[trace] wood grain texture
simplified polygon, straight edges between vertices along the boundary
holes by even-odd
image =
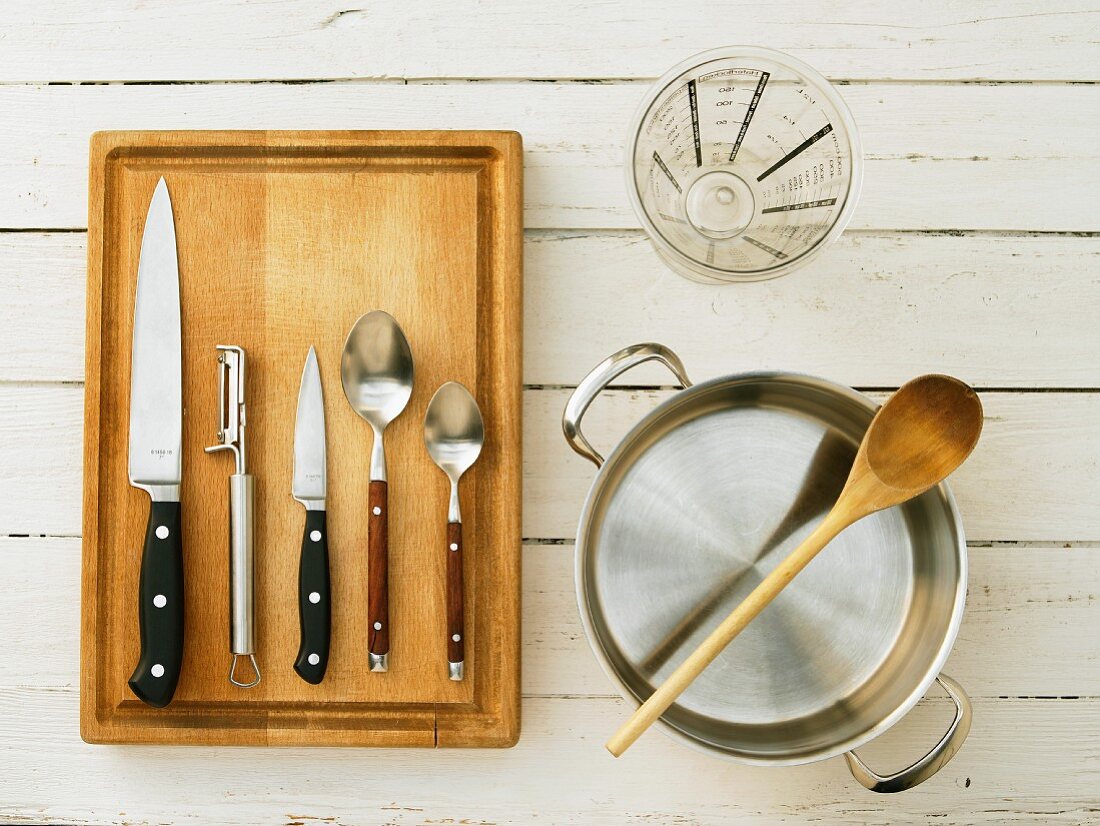
[[[1093,503],[1100,500],[1100,475],[1095,471],[1100,450],[1100,394],[1088,392],[982,392],[988,422],[980,447],[951,481],[970,541],[1100,541]],[[7,506],[0,511],[0,534],[80,535],[81,388],[77,386],[0,385],[0,498]],[[573,539],[576,521],[593,476],[593,469],[569,449],[560,435],[560,418],[569,390],[549,389],[524,391],[523,536],[535,539]],[[671,394],[663,390],[611,390],[586,415],[586,431],[597,448],[608,449],[649,410]],[[446,478],[439,474],[437,495],[446,501]],[[691,376],[698,381],[714,374],[702,371]],[[577,366],[579,376],[593,365]],[[885,394],[876,392],[871,397],[881,400]]]
[[[5,49],[0,54],[0,77],[21,81],[336,78],[340,77],[605,78],[653,77],[696,51],[730,42],[768,44],[807,60],[832,78],[1003,79],[1059,80],[1097,78],[1096,7],[1080,0],[1058,0],[1040,10],[1020,0],[993,0],[975,8],[942,0],[904,8],[865,0],[819,3],[806,0],[779,5],[749,5],[723,0],[687,0],[671,10],[664,0],[636,0],[627,9],[615,3],[596,4],[572,0],[552,4],[506,3],[487,8],[474,0],[431,0],[409,8],[369,2],[353,6],[334,0],[235,1],[204,5],[200,15],[183,6],[109,4],[97,14],[76,0],[66,0],[41,7],[16,5],[5,13]]]
[[[447,578],[447,658],[450,663],[464,662],[464,647],[465,633],[464,629],[463,546],[463,531],[461,522],[450,522],[447,526],[446,538]]]
[[[1075,700],[983,699],[974,702],[974,725],[967,744],[935,780],[904,794],[880,799],[853,788],[840,759],[783,769],[740,765],[707,757],[659,736],[640,743],[627,762],[593,758],[590,731],[607,730],[626,710],[624,701],[600,697],[531,697],[524,700],[525,734],[512,751],[307,750],[179,748],[95,749],[78,742],[72,724],[78,700],[72,687],[11,686],[0,690],[0,710],[15,747],[0,752],[0,769],[18,795],[8,796],[5,817],[46,824],[74,822],[151,824],[192,820],[234,824],[320,822],[417,825],[450,821],[520,825],[534,821],[579,826],[617,826],[637,820],[658,826],[801,823],[809,821],[896,826],[899,822],[1088,824],[1095,820],[1095,739],[1082,735],[1100,726],[1100,705],[1094,697]],[[866,756],[877,765],[899,764],[924,752],[947,711],[947,703],[934,699],[922,704]]]
[[[647,90],[646,84],[435,83],[410,85],[349,83],[53,86],[0,85],[0,110],[20,111],[20,119],[0,119],[0,178],[9,184],[0,191],[0,228],[82,228],[87,225],[83,191],[87,162],[86,135],[98,129],[201,128],[454,128],[522,130],[526,149],[525,224],[528,228],[638,228],[623,182],[624,145],[633,111]],[[867,167],[861,197],[849,227],[855,229],[1100,231],[1100,215],[1082,207],[1078,194],[1100,189],[1098,146],[1088,126],[1100,120],[1100,85],[963,85],[868,83],[840,87],[860,130]],[[65,128],[56,127],[63,111]]]
[[[1090,636],[1079,631],[1100,624],[1100,547],[1094,544],[1079,545],[1010,543],[969,546],[970,573],[966,609],[958,638],[945,670],[960,681],[973,697],[995,700],[1001,697],[1100,697],[1100,654]],[[35,623],[10,622],[6,630],[8,644],[0,650],[0,688],[36,684],[47,688],[78,685],[79,640],[75,630],[79,624],[80,539],[76,538],[0,538],[0,577],[11,586],[8,601],[13,617],[35,616]],[[523,695],[550,697],[614,697],[616,692],[590,651],[578,617],[573,575],[574,551],[573,544],[526,544],[523,551]],[[44,637],[56,642],[46,648],[40,644]]]
[[[665,268],[641,232],[528,231],[525,244],[524,382],[529,385],[571,385],[605,356],[644,335],[672,347],[699,377],[752,369],[788,369],[825,376],[859,387],[892,387],[919,372],[943,371],[963,376],[981,388],[1100,388],[1100,372],[1092,336],[1100,309],[1100,237],[847,232],[810,270],[785,278],[731,288],[688,283]],[[0,233],[0,304],[11,310],[0,330],[0,381],[83,381],[85,235],[74,233]],[[669,377],[660,367],[644,365],[631,372],[632,385],[665,385]],[[857,302],[860,313],[843,312]]]
[[[390,650],[390,628],[388,571],[389,545],[388,520],[389,516],[388,487],[386,481],[370,480],[368,488],[368,510],[367,514],[368,528],[367,573],[368,593],[367,598],[368,652],[378,655],[388,654]]]
[[[520,141],[511,133],[143,133],[101,133],[92,139],[88,299],[82,643],[81,734],[91,742],[374,745],[511,745],[518,734],[519,638]],[[155,712],[126,697],[120,674],[134,661],[136,564],[130,550],[145,496],[128,486],[126,468],[129,358],[137,252],[150,192],[163,174],[172,194],[179,251],[184,331],[184,532],[187,615],[183,674],[172,706]],[[341,344],[355,317],[373,307],[385,307],[402,321],[418,359],[418,380],[408,412],[389,429],[391,527],[396,538],[391,577],[395,668],[385,674],[367,674],[363,629],[368,585],[364,567],[370,433],[337,392],[326,393],[333,616],[331,658],[323,685],[307,685],[290,669],[299,643],[295,607],[301,509],[290,497],[290,452],[300,359],[311,343],[318,348],[323,382],[336,389]],[[445,623],[444,568],[430,541],[430,520],[447,502],[418,433],[430,388],[454,378],[475,389],[489,423],[486,459],[474,473],[468,528],[486,550],[470,574],[475,591],[469,680],[455,684],[438,670],[446,649],[436,630]],[[243,696],[225,680],[227,630],[224,465],[201,456],[216,420],[216,384],[206,381],[215,342],[239,343],[250,354],[250,452],[257,483],[257,659],[266,666],[263,683]]]

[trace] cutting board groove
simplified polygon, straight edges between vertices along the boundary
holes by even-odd
[[[81,658],[81,734],[87,742],[289,745],[509,746],[519,731],[522,263],[522,146],[517,133],[461,131],[235,132],[98,132],[91,140],[89,208]],[[137,658],[137,577],[148,497],[127,483],[130,355],[138,254],[148,202],[159,177],[166,178],[174,208],[181,281],[184,402],[182,506],[187,608],[183,673],[174,700],[165,710],[146,707],[130,694],[125,682]],[[339,366],[342,343],[356,317],[375,308],[397,317],[412,345],[416,371],[413,398],[386,434],[390,487],[391,669],[386,674],[368,672],[366,644],[366,513],[370,428],[351,411],[340,387]],[[304,511],[290,496],[294,415],[302,367],[309,345],[317,347],[327,420],[333,646],[326,680],[314,687],[292,671],[298,645],[297,570]],[[215,344],[238,344],[248,352],[248,470],[256,476],[256,586],[257,656],[264,678],[255,689],[229,685],[227,480],[233,460],[202,451],[215,441],[217,418]],[[466,383],[483,407],[488,439],[480,460],[461,482],[466,536],[466,680],[453,683],[446,674],[445,578],[448,483],[422,446],[422,416],[435,389],[448,379]]]

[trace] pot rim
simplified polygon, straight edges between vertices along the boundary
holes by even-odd
[[[590,614],[585,586],[583,559],[587,556],[584,538],[589,527],[595,502],[605,486],[607,477],[620,459],[623,447],[635,439],[669,408],[683,402],[684,397],[703,394],[723,385],[754,381],[774,381],[808,384],[845,398],[873,413],[880,406],[872,399],[848,386],[807,373],[761,370],[722,375],[680,390],[643,416],[615,445],[593,479],[581,511],[574,547],[574,583],[579,613],[587,642],[605,674],[626,701],[638,706],[641,702],[620,677],[599,645]],[[883,718],[850,738],[815,751],[791,756],[764,757],[725,750],[689,735],[667,722],[663,715],[653,724],[668,737],[702,753],[742,764],[768,766],[796,766],[827,760],[853,750],[869,742],[901,720],[926,693],[943,668],[954,646],[964,613],[968,578],[968,552],[961,515],[949,485],[944,481],[935,487],[945,501],[953,519],[959,572],[950,620],[938,652],[918,684],[895,709]]]

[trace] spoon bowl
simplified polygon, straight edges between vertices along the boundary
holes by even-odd
[[[484,424],[477,402],[464,386],[456,382],[448,382],[440,387],[431,400],[425,417],[424,432],[425,445],[432,459],[454,483],[477,460],[484,442]]]
[[[868,468],[884,485],[904,491],[924,491],[939,483],[965,460],[975,447],[982,428],[983,410],[977,394],[966,384],[949,376],[932,374],[919,377],[902,386],[889,400],[872,422],[864,440]]]
[[[413,383],[413,359],[407,339],[393,317],[384,311],[376,310],[361,316],[350,331],[342,354],[341,375],[344,392],[352,408],[379,433],[405,409],[411,395]]]

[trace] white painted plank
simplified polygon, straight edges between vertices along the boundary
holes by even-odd
[[[527,698],[523,704],[523,734],[512,750],[421,750],[121,747],[87,746],[77,739],[77,690],[21,686],[0,691],[0,817],[16,822],[133,824],[376,823],[566,824],[612,826],[638,821],[658,826],[799,823],[818,819],[885,826],[928,819],[949,824],[1028,822],[1083,823],[1096,816],[1097,739],[1085,735],[1100,726],[1100,701],[977,700],[970,738],[953,761],[923,786],[898,796],[873,796],[849,777],[841,759],[792,768],[749,767],[710,758],[650,732],[617,762],[600,745],[626,715],[625,702],[604,698]],[[866,747],[876,766],[894,769],[924,753],[945,723],[946,702],[930,704],[887,734],[889,741]]]
[[[1100,541],[1100,526],[1095,517],[1095,503],[1100,500],[1100,393],[982,393],[988,423],[977,451],[952,480],[970,541]],[[0,500],[6,504],[0,515],[0,534],[79,535],[80,523],[82,387],[66,385],[0,385]],[[530,390],[524,393],[524,536],[533,539],[571,538],[593,474],[592,466],[570,451],[561,436],[560,416],[569,392],[561,390]],[[596,446],[607,449],[668,391],[613,391],[593,406],[584,428]]]
[[[86,235],[82,233],[0,233],[0,307],[4,307],[4,322],[0,326],[0,380],[33,381],[82,381],[84,376],[84,352],[86,297]]]
[[[977,450],[951,479],[969,541],[1064,541],[1100,539],[1100,523],[1096,518],[1096,504],[1100,499],[1100,393],[981,393],[987,421]],[[524,536],[532,538],[575,537],[577,520],[595,472],[591,464],[570,451],[561,435],[560,420],[568,390],[528,392],[525,396],[524,447]],[[670,395],[668,391],[612,391],[594,403],[582,427],[592,443],[605,453],[656,404]]]
[[[11,534],[62,534],[79,535],[82,485],[83,387],[79,385],[9,385],[0,387],[0,503],[0,536]]]
[[[456,83],[423,85],[330,83],[322,84],[223,84],[148,86],[0,86],[0,110],[20,112],[20,117],[0,120],[0,176],[7,184],[0,193],[0,228],[83,228],[86,224],[88,135],[102,129],[231,128],[512,128],[524,134],[526,151],[526,226],[556,228],[613,228],[638,226],[627,199],[622,168],[624,143],[632,111],[645,91],[643,84]],[[1100,120],[1100,86],[881,84],[850,85],[841,89],[861,127],[867,166],[862,198],[851,226],[866,229],[960,229],[1074,231],[1100,231],[1098,212],[1089,208],[1088,194],[1100,188],[1098,149],[1089,127]]]
[[[1100,655],[1085,629],[1100,626],[1100,548],[1044,546],[971,547],[969,591],[964,621],[946,672],[961,682],[972,697],[1100,696]],[[8,593],[6,621],[0,625],[5,645],[0,648],[0,686],[79,686],[80,539],[74,538],[0,538],[0,577]],[[573,545],[526,545],[523,552],[523,692],[529,696],[616,696],[615,688],[600,669],[585,640],[578,616],[573,580]],[[20,620],[33,615],[33,624]]]
[[[557,3],[504,2],[487,5],[476,0],[398,4],[323,1],[160,3],[105,2],[93,6],[69,0],[44,4],[10,4],[0,25],[0,78],[7,80],[137,80],[374,77],[652,77],[694,52],[734,41],[786,49],[834,77],[945,79],[1096,79],[1100,57],[1096,45],[1097,19],[1094,5],[1078,0],[1063,0],[1040,8],[1021,0],[999,0],[974,6],[941,0],[914,5],[804,0],[780,5],[689,0],[672,5],[665,0],[637,0],[629,5],[572,1]]]
[[[526,383],[574,385],[596,364],[623,346],[650,339],[674,348],[695,380],[738,371],[773,369],[807,372],[861,387],[893,387],[922,372],[949,372],[983,387],[1100,387],[1100,366],[1096,354],[1096,319],[1100,314],[1100,238],[896,235],[849,233],[807,269],[786,278],[743,285],[710,286],[691,283],[670,273],[641,233],[571,237],[558,234],[531,234],[526,245],[524,376]],[[673,384],[670,374],[660,366],[644,366],[620,379],[628,385]]]
[[[728,287],[698,285],[672,275],[639,232],[595,233],[529,232],[525,250],[525,383],[535,385],[575,385],[589,368],[624,345],[648,338],[665,343],[680,353],[693,377],[756,369],[787,369],[827,376],[854,386],[891,387],[920,372],[950,372],[983,387],[1100,387],[1100,362],[1095,357],[1096,318],[1100,316],[1100,238],[849,233],[808,271],[775,281]],[[0,326],[0,381],[81,381],[83,377],[85,238],[79,233],[0,233],[0,305],[8,309],[6,323]],[[622,379],[631,385],[669,384],[669,376],[659,367],[646,366]]]

